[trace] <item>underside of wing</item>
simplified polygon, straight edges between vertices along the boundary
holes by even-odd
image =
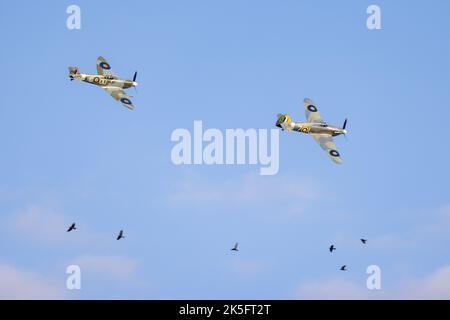
[[[304,105],[306,118],[308,122],[315,123],[325,123],[319,113],[316,104],[311,100],[305,97],[304,101]]]
[[[116,87],[109,87],[103,87],[103,89],[109,93],[114,99],[121,102],[123,106],[131,110],[135,109],[129,96],[126,95],[124,91],[120,88]]]
[[[104,58],[100,56],[100,57],[97,58],[97,71],[99,75],[112,76],[113,76],[112,69],[111,71],[111,67],[109,64]]]
[[[311,135],[314,139],[321,147],[332,161],[338,164],[342,164],[342,162],[343,162],[331,136],[330,135],[320,134],[311,134]]]

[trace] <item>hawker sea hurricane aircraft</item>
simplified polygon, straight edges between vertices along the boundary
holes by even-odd
[[[120,79],[112,73],[109,63],[102,57],[98,57],[97,62],[97,75],[81,74],[78,67],[69,67],[69,76],[71,81],[78,80],[99,86],[109,93],[114,99],[120,101],[122,105],[132,110],[134,107],[130,98],[132,97],[125,94],[124,89],[135,87],[139,84],[136,81],[137,71],[134,75],[133,80],[124,80]]]
[[[342,128],[328,125],[323,121],[318,111],[315,103],[309,99],[304,99],[304,105],[307,121],[306,123],[298,123],[292,122],[290,116],[286,114],[281,114],[277,115],[278,119],[275,126],[282,128],[283,131],[291,131],[293,130],[311,135],[333,161],[338,164],[342,164],[342,160],[333,141],[332,137],[348,133],[345,129],[347,121],[346,118]]]

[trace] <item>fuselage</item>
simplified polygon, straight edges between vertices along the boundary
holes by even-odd
[[[335,136],[346,133],[346,130],[343,129],[338,127],[321,123],[299,123],[291,122],[291,124],[292,130],[297,131],[304,133],[311,134],[326,134],[330,135]]]
[[[345,129],[323,123],[297,122],[287,121],[280,119],[276,124],[276,126],[281,128],[284,130],[291,130],[301,132],[307,134],[324,134],[328,135],[335,136],[348,133]]]
[[[81,74],[78,76],[79,80],[95,85],[103,87],[107,86],[116,87],[122,88],[125,89],[132,87],[137,86],[137,82],[130,80],[124,80],[111,76],[97,75]]]

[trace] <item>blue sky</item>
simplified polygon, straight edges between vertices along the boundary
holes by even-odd
[[[1,60],[3,96],[0,111],[0,140],[2,148],[0,164],[0,297],[64,298],[205,299],[400,298],[450,298],[450,235],[450,206],[448,158],[449,80],[448,1],[355,1],[335,2],[325,1],[119,1],[0,2]],[[194,120],[202,120],[205,128],[273,128],[277,113],[289,113],[295,120],[304,121],[302,99],[313,98],[326,122],[339,125],[348,117],[348,140],[335,138],[345,163],[336,167],[310,137],[294,134],[280,134],[280,170],[277,176],[260,176],[258,166],[174,166],[170,159],[172,130],[179,128],[192,129]],[[104,56],[119,76],[130,79],[137,69],[139,86],[134,111],[128,111],[97,87],[68,81],[68,66],[77,65],[83,73],[94,73],[97,56]],[[69,291],[65,287],[67,265],[78,264],[82,269],[82,291]],[[366,290],[366,266],[378,264],[382,271],[382,291]],[[368,31],[366,9],[371,3],[381,6],[382,30]],[[66,29],[67,8],[71,3],[81,7],[81,30]],[[125,230],[126,239],[117,243],[113,237],[120,228]],[[72,222],[79,224],[76,233],[66,234],[65,229]],[[242,250],[237,254],[228,250],[238,240]],[[326,249],[333,242],[339,250],[330,255]],[[363,248],[358,238],[367,237],[370,241]],[[349,265],[348,273],[338,271],[341,264]]]

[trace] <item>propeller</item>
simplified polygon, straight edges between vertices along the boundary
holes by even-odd
[[[137,74],[137,70],[134,74],[133,79],[133,83],[135,83],[136,82]],[[136,94],[137,92],[137,87],[136,89],[137,82],[136,84],[134,87]]]
[[[343,134],[346,140],[347,140],[346,132],[347,134],[347,132],[345,128],[346,128],[347,122],[347,118],[346,118],[343,124],[343,128],[342,128],[344,132]]]

